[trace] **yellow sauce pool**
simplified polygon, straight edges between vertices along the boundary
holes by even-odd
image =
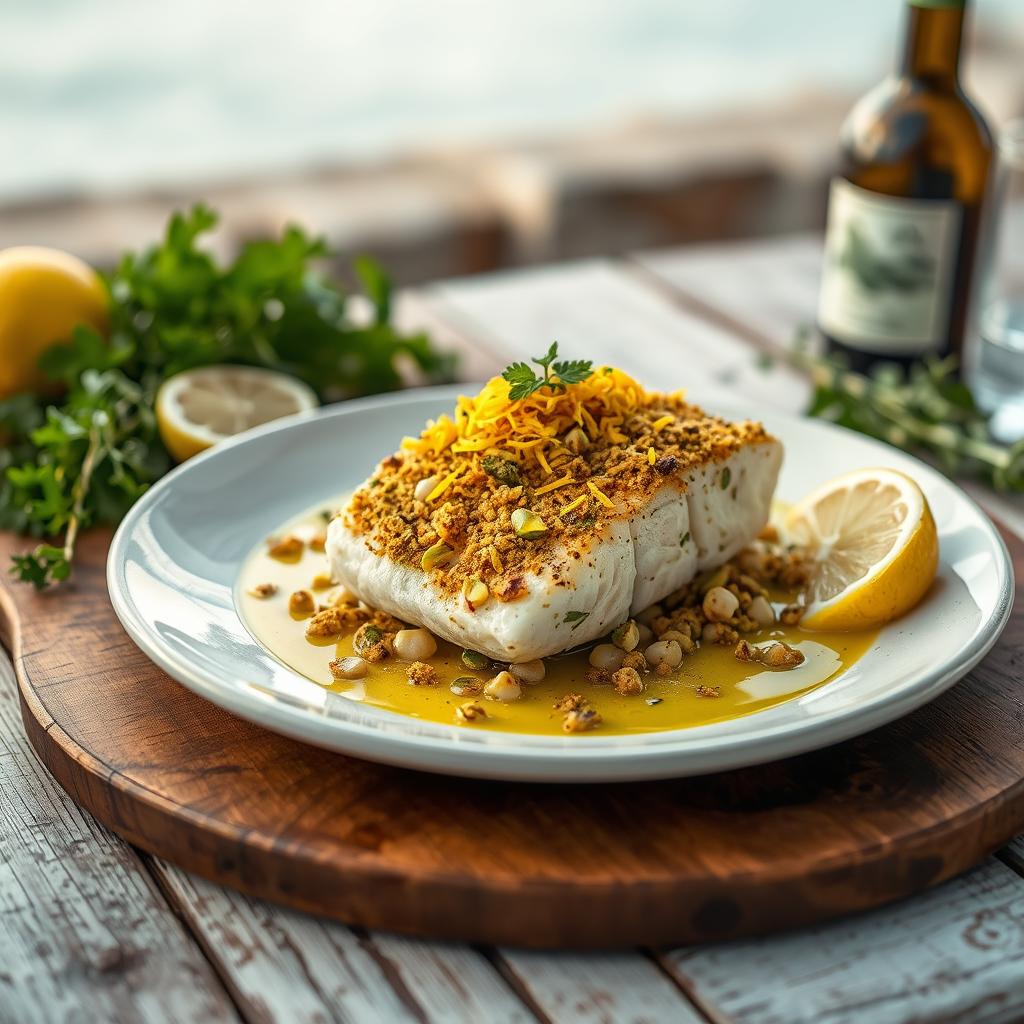
[[[855,633],[815,632],[781,625],[746,637],[752,644],[779,638],[803,652],[806,661],[796,669],[775,671],[735,659],[731,647],[704,644],[668,678],[649,673],[644,676],[645,690],[641,696],[621,696],[610,686],[587,682],[587,651],[545,659],[547,673],[542,683],[525,687],[524,698],[510,705],[475,697],[487,709],[487,719],[459,725],[465,728],[562,735],[563,713],[554,710],[553,704],[566,693],[581,693],[603,718],[599,728],[576,736],[655,732],[720,722],[769,708],[824,684],[852,666],[873,644],[878,631]],[[322,686],[355,700],[425,720],[449,724],[456,723],[455,709],[468,698],[453,695],[448,685],[456,676],[473,676],[485,683],[497,670],[473,672],[461,664],[461,649],[440,640],[437,654],[430,661],[441,681],[435,687],[413,686],[406,680],[407,663],[389,659],[370,666],[365,678],[352,681],[334,681],[327,664],[332,660],[353,654],[351,633],[336,640],[306,640],[304,618],[293,617],[288,610],[288,595],[299,589],[311,590],[314,577],[327,571],[327,556],[306,546],[298,560],[286,561],[271,557],[263,544],[247,559],[240,577],[238,595],[242,617],[254,637],[283,663]],[[318,509],[286,525],[281,530],[308,539],[325,527]],[[247,592],[260,583],[277,584],[275,595],[260,600]],[[700,696],[697,686],[719,687],[719,697]]]

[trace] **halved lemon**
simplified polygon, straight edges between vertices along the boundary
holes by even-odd
[[[800,624],[811,629],[849,631],[875,627],[901,616],[918,604],[929,588],[937,571],[939,545],[936,525],[924,494],[910,477],[888,468],[858,470],[826,483],[790,509],[783,524],[787,540],[810,550],[817,563],[807,594],[808,608]]]
[[[181,462],[229,437],[287,415],[316,408],[319,403],[315,394],[306,384],[287,374],[262,368],[227,365],[215,365],[179,373],[164,382],[156,395],[155,410],[160,436],[175,461]]]

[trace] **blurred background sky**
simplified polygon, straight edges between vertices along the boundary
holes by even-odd
[[[580,133],[653,120],[650,141],[702,147],[687,118],[710,124],[720,115],[781,140],[789,128],[779,113],[791,101],[821,103],[835,97],[835,111],[808,130],[831,152],[841,109],[895,64],[906,5],[900,0],[479,0],[175,0],[0,0],[0,242],[10,242],[29,229],[58,244],[66,227],[71,241],[96,227],[38,220],[48,201],[105,196],[108,211],[131,195],[162,189],[197,198],[235,182],[300,176],[345,167],[380,167],[413,154],[451,153],[461,146],[528,148],[536,139],[559,145]],[[468,183],[450,158],[445,180],[456,194],[436,198],[437,181],[395,194],[393,202],[443,217],[454,204],[465,222],[464,194],[480,192],[480,176]],[[1024,0],[980,0],[974,6],[978,40],[1022,39]],[[559,178],[550,198],[508,196],[508,173],[501,180],[505,206],[535,218],[559,205],[567,172],[564,151],[553,171],[550,156],[531,152],[546,176]],[[616,245],[617,235],[589,242],[535,245],[532,252],[556,256]],[[366,181],[356,210],[344,213],[343,182],[337,186],[339,233],[381,198],[365,199]],[[714,234],[707,223],[697,231],[650,235],[653,243]],[[501,262],[516,247],[491,240],[492,253],[476,262]],[[645,147],[634,137],[608,146],[623,160],[625,149]],[[111,243],[132,243],[135,236],[111,223]],[[303,207],[308,215],[328,217],[322,198]],[[478,269],[457,259],[445,262],[442,272]],[[27,206],[34,210],[31,223],[7,213]],[[622,244],[644,244],[647,236],[637,229]],[[764,216],[750,221],[750,231],[767,230]],[[714,150],[719,166],[728,165],[720,142]],[[734,216],[725,233],[744,230]]]

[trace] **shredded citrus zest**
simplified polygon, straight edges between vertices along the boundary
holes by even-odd
[[[672,422],[673,416],[669,415],[665,415],[654,422],[651,426],[652,431],[656,433],[660,432],[663,428]]]
[[[615,507],[614,503],[591,481],[587,481],[587,486],[588,488],[601,504],[610,509],[614,509]]]
[[[458,399],[454,418],[444,415],[429,423],[419,438],[406,438],[403,449],[438,453],[449,448],[458,454],[497,449],[520,464],[531,452],[546,472],[551,472],[546,455],[561,448],[560,438],[575,426],[585,430],[592,442],[604,437],[611,444],[624,444],[629,438],[620,428],[649,399],[646,390],[629,375],[615,368],[601,366],[584,381],[554,393],[542,389],[523,399],[512,401],[509,397],[510,384],[501,377],[493,377],[476,396],[463,396]]]
[[[571,473],[566,473],[564,476],[557,480],[544,485],[536,489],[534,493],[539,496],[572,483],[573,478]]]
[[[431,502],[435,500],[442,495],[461,474],[465,467],[459,466],[438,483],[434,488],[427,496],[426,501]]]
[[[587,500],[587,495],[584,494],[578,497],[573,501],[559,510],[559,516],[564,516],[578,507]]]
[[[647,459],[649,464],[653,466],[656,461],[656,453],[654,447],[649,447],[647,453]]]

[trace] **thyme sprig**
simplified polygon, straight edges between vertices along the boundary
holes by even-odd
[[[968,386],[956,376],[957,362],[954,358],[926,359],[913,365],[906,374],[893,365],[881,365],[869,375],[852,371],[840,358],[815,355],[809,348],[809,332],[801,331],[787,357],[792,366],[807,373],[815,388],[807,414],[866,434],[905,450],[926,454],[949,475],[970,474],[980,476],[1001,491],[1024,492],[1024,440],[1008,446],[993,439],[989,427],[989,417],[978,407]]]

